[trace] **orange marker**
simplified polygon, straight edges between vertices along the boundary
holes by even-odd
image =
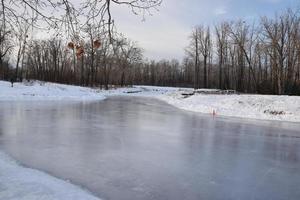
[[[213,116],[216,116],[216,112],[213,108]]]

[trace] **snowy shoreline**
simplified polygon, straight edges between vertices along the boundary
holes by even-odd
[[[246,119],[265,120],[279,121],[290,122],[300,122],[300,97],[285,96],[265,95],[245,95],[247,94],[239,95],[234,94],[232,95],[211,95],[199,94],[186,98],[182,97],[181,92],[173,92],[158,97],[159,99],[164,101],[174,106],[184,110],[219,116],[242,118]]]
[[[0,101],[40,101],[45,100],[54,101],[58,100],[63,101],[94,101],[103,100],[107,97],[112,96],[134,96],[153,97],[163,101],[180,109],[208,114],[215,114],[219,116],[235,117],[242,118],[264,120],[272,120],[292,122],[300,122],[300,96],[254,95],[245,94],[241,95],[233,94],[228,95],[208,94],[197,94],[190,96],[185,96],[182,94],[193,92],[193,89],[183,88],[160,87],[150,86],[135,86],[131,88],[120,88],[106,91],[98,89],[93,89],[84,87],[74,86],[52,83],[47,83],[36,81],[29,83],[15,83],[12,89],[10,82],[0,81]]]
[[[102,100],[106,98],[102,95],[97,93],[97,91],[92,89],[83,87],[67,85],[52,83],[35,81],[26,83],[15,83],[13,88],[10,82],[0,81],[0,101],[35,101],[50,100],[48,101],[61,100],[85,101],[94,100]]]
[[[87,191],[66,181],[59,179],[40,171],[34,169],[23,167],[10,157],[4,153],[0,152],[0,199],[21,200],[64,200],[68,199],[77,200],[101,200]]]

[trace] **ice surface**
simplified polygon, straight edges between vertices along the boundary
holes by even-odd
[[[300,140],[299,135],[300,123],[289,123],[273,121],[255,120],[246,120],[224,117],[218,117],[183,111],[158,100],[142,97],[121,97],[110,97],[101,102],[0,102],[0,145],[3,150],[26,166],[44,171],[64,180],[69,180],[87,189],[97,196],[104,199],[139,200],[167,199],[176,200],[221,200],[225,199],[264,200],[300,199]],[[28,175],[24,180],[31,179]]]

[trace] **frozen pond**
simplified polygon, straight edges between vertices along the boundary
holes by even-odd
[[[173,200],[197,200],[202,199],[209,200],[222,199],[235,200],[270,199],[274,200],[293,199],[300,199],[300,124],[236,119],[232,118],[213,117],[180,110],[155,99],[132,97],[115,97],[99,102],[0,102],[0,148],[26,166],[38,169],[86,188],[104,200],[148,200],[152,199]]]

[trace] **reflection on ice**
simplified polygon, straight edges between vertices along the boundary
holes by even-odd
[[[162,102],[149,98],[127,97],[114,97],[100,102],[72,103],[43,102],[32,104],[30,102],[0,103],[0,147],[25,165],[44,171],[82,186],[104,199],[170,199],[174,200],[223,199],[300,199],[300,144],[299,133],[300,125],[296,123],[285,123],[235,119],[229,118],[218,118],[179,110]]]

